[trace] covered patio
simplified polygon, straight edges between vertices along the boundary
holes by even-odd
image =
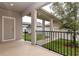
[[[37,56],[35,55],[40,56],[60,56],[60,54],[50,51],[49,50],[44,48],[37,45],[36,44],[36,39],[37,41],[36,36],[36,19],[39,18],[43,19],[43,30],[45,30],[45,25],[44,27],[45,23],[45,19],[50,21],[51,28],[50,28],[52,32],[53,24],[53,20],[49,20],[49,19],[54,17],[51,16],[47,19],[38,15],[37,11],[39,11],[40,15],[42,13],[43,16],[44,14],[40,9],[41,7],[46,5],[50,3],[51,2],[30,2],[32,3],[28,2],[18,2],[20,3],[16,2],[0,2],[0,34],[1,32],[0,37],[0,55],[5,56],[5,55],[7,56],[11,56],[9,55],[14,56],[21,56],[19,55],[24,56],[32,56],[34,55]],[[31,19],[32,29],[32,37],[31,42],[25,41],[27,42],[25,42],[21,40],[22,38],[22,17],[26,15],[30,15],[32,20]]]
[[[44,20],[43,21],[43,27],[42,27],[44,32],[45,28],[45,20],[48,20],[50,23],[50,29],[52,32],[53,28],[53,19],[56,20],[55,17],[47,12],[43,12],[45,11],[40,8],[46,5],[51,3],[49,2],[18,2],[20,3],[16,2],[0,2],[0,19],[1,17],[0,22],[1,22],[0,25],[0,33],[1,31],[0,38],[0,42],[5,42],[9,41],[18,40],[22,39],[22,17],[27,15],[31,16],[31,20],[32,30],[31,28],[32,32],[32,36],[31,39],[32,37],[31,42],[32,44],[36,44],[36,39],[37,41],[36,36],[36,24],[37,26],[36,22],[37,18]],[[8,20],[5,20],[6,19]]]

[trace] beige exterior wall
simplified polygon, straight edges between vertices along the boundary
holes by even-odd
[[[0,43],[2,40],[2,16],[14,17],[16,20],[16,40],[21,39],[22,35],[21,37],[22,27],[22,19],[21,15],[17,12],[9,11],[11,10],[0,9]],[[8,26],[7,28],[9,28]]]

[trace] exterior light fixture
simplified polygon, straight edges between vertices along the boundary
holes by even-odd
[[[15,5],[11,3],[10,6],[14,6]]]

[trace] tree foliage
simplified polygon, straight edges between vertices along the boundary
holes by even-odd
[[[75,31],[79,29],[79,24],[78,15],[79,11],[78,13],[79,7],[78,8],[79,4],[79,3],[75,2],[66,2],[58,3],[60,2],[56,2],[51,4],[53,5],[51,7],[54,12],[55,16],[57,16],[60,20],[61,24],[60,28],[64,28],[70,30],[71,31]]]
[[[68,2],[60,3],[57,2],[53,3],[51,7],[54,12],[55,16],[57,16],[60,20],[61,24],[60,28],[64,28],[68,30],[73,32],[73,41],[70,43],[75,46],[73,47],[76,47],[76,31],[79,30],[79,3],[77,2]],[[75,49],[76,49],[77,48],[75,48]]]

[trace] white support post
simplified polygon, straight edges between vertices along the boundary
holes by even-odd
[[[45,31],[45,20],[42,20],[42,30]]]
[[[31,28],[32,34],[32,40],[31,40],[33,45],[37,44],[36,43],[36,26],[37,14],[37,10],[33,9],[35,10],[32,10],[31,14],[31,18],[32,30]]]
[[[53,31],[53,19],[51,19],[50,22],[50,31]]]
[[[42,31],[45,31],[45,20],[42,20]],[[45,39],[45,32],[43,32],[43,39]]]

